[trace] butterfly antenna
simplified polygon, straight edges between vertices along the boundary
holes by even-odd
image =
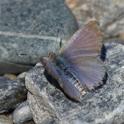
[[[59,37],[59,39],[59,46],[61,49],[62,43],[62,38],[60,38],[59,36],[59,32],[60,32],[58,28],[57,35],[57,41]]]
[[[62,47],[62,38],[60,38],[60,43],[59,41],[60,45],[59,43],[61,49]]]

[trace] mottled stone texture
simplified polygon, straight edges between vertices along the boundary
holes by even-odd
[[[14,124],[25,124],[23,123],[31,120],[32,120],[32,113],[31,112],[27,101],[26,101],[22,103],[14,110],[14,111],[12,115]]]
[[[24,67],[27,65],[35,64],[39,59],[42,56],[47,55],[48,51],[52,51],[57,52],[61,45],[61,44],[64,40],[69,38],[78,28],[76,21],[74,17],[71,12],[65,4],[63,0],[9,0],[3,0],[5,1],[0,1],[0,68],[2,68],[4,63],[6,68],[6,65],[10,67],[6,72],[11,72],[12,68],[12,65],[8,65],[10,64],[8,63],[13,64],[13,68],[14,70],[16,67],[17,72],[15,72],[15,73],[27,70],[28,68]],[[14,64],[18,64],[22,66],[22,68],[15,65]],[[0,73],[5,73],[1,71],[5,69],[1,69]],[[20,70],[17,69],[19,68]]]
[[[25,100],[26,99],[27,91],[25,87],[24,81],[20,80],[11,80],[4,77],[0,77],[0,113],[7,112],[10,110],[14,109],[17,105],[19,103]]]
[[[77,29],[76,25],[76,22],[71,12],[64,3],[64,1],[62,0],[39,0],[35,1],[37,0],[6,0],[0,2],[1,12],[1,17],[0,23],[1,31],[5,31],[21,33],[28,33],[47,36],[63,37],[67,37],[74,32],[75,29]]]
[[[120,34],[120,33],[124,33],[124,26],[123,28],[124,22],[124,1],[122,0],[106,0],[108,1],[100,0],[93,0],[90,4],[92,8],[93,16],[97,18],[98,19],[100,24],[106,35],[110,37],[111,36],[116,36]]]
[[[46,103],[39,97],[33,95],[29,93],[28,96],[28,100],[30,105],[31,111],[33,114],[33,118],[36,124],[59,124],[57,123],[58,121],[56,123],[56,118],[50,107],[49,108],[48,103]],[[46,102],[48,102],[47,100]]]
[[[28,99],[31,110],[32,111],[34,120],[36,124],[90,124],[120,124],[124,122],[124,99],[123,101],[124,95],[124,63],[124,46],[120,44],[116,43],[107,43],[106,45],[105,43],[106,53],[106,59],[105,63],[107,70],[108,74],[108,78],[106,84],[101,87],[93,92],[89,92],[84,97],[83,95],[81,103],[76,103],[71,101],[67,98],[65,96],[61,91],[57,89],[49,83],[46,80],[43,74],[43,69],[42,65],[38,65],[27,74],[26,79],[26,85],[28,89],[30,92],[28,95]]]

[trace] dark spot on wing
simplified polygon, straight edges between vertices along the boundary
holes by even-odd
[[[106,57],[106,49],[104,45],[103,45],[101,49],[100,59],[103,61],[105,61]]]

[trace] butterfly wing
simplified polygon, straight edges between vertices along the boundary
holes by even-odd
[[[101,43],[102,38],[102,34],[99,29],[96,22],[95,21],[91,21],[82,28],[75,33],[70,40],[65,48],[61,50],[61,56],[62,56],[67,59],[71,66],[75,71],[77,73],[77,77],[79,78],[81,84],[86,86],[89,89],[93,89],[101,84],[102,81],[105,74],[105,69],[104,69],[102,61],[99,58],[100,53],[102,44]]]
[[[92,21],[90,22],[76,32],[68,42],[66,46],[61,50],[61,53],[68,57],[74,58],[76,55],[76,57],[81,56],[83,57],[88,56],[96,56],[100,53],[101,47],[101,42],[100,42],[102,39],[102,34],[99,29],[97,23],[94,21]]]
[[[77,76],[82,84],[82,85],[86,86],[89,90],[91,90],[99,86],[104,82],[102,81],[105,75],[105,69],[103,65],[102,61],[98,60],[100,59],[93,58],[90,58],[82,60],[83,62],[78,63],[75,61],[76,63],[71,64],[73,65],[73,67],[77,73],[78,74]]]

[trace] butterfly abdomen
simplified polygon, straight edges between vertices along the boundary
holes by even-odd
[[[68,70],[70,69],[66,69],[65,71],[64,69],[64,72],[68,78],[68,79],[75,87],[76,88],[77,88],[80,93],[83,94],[84,94],[84,89],[77,77],[70,71]]]

